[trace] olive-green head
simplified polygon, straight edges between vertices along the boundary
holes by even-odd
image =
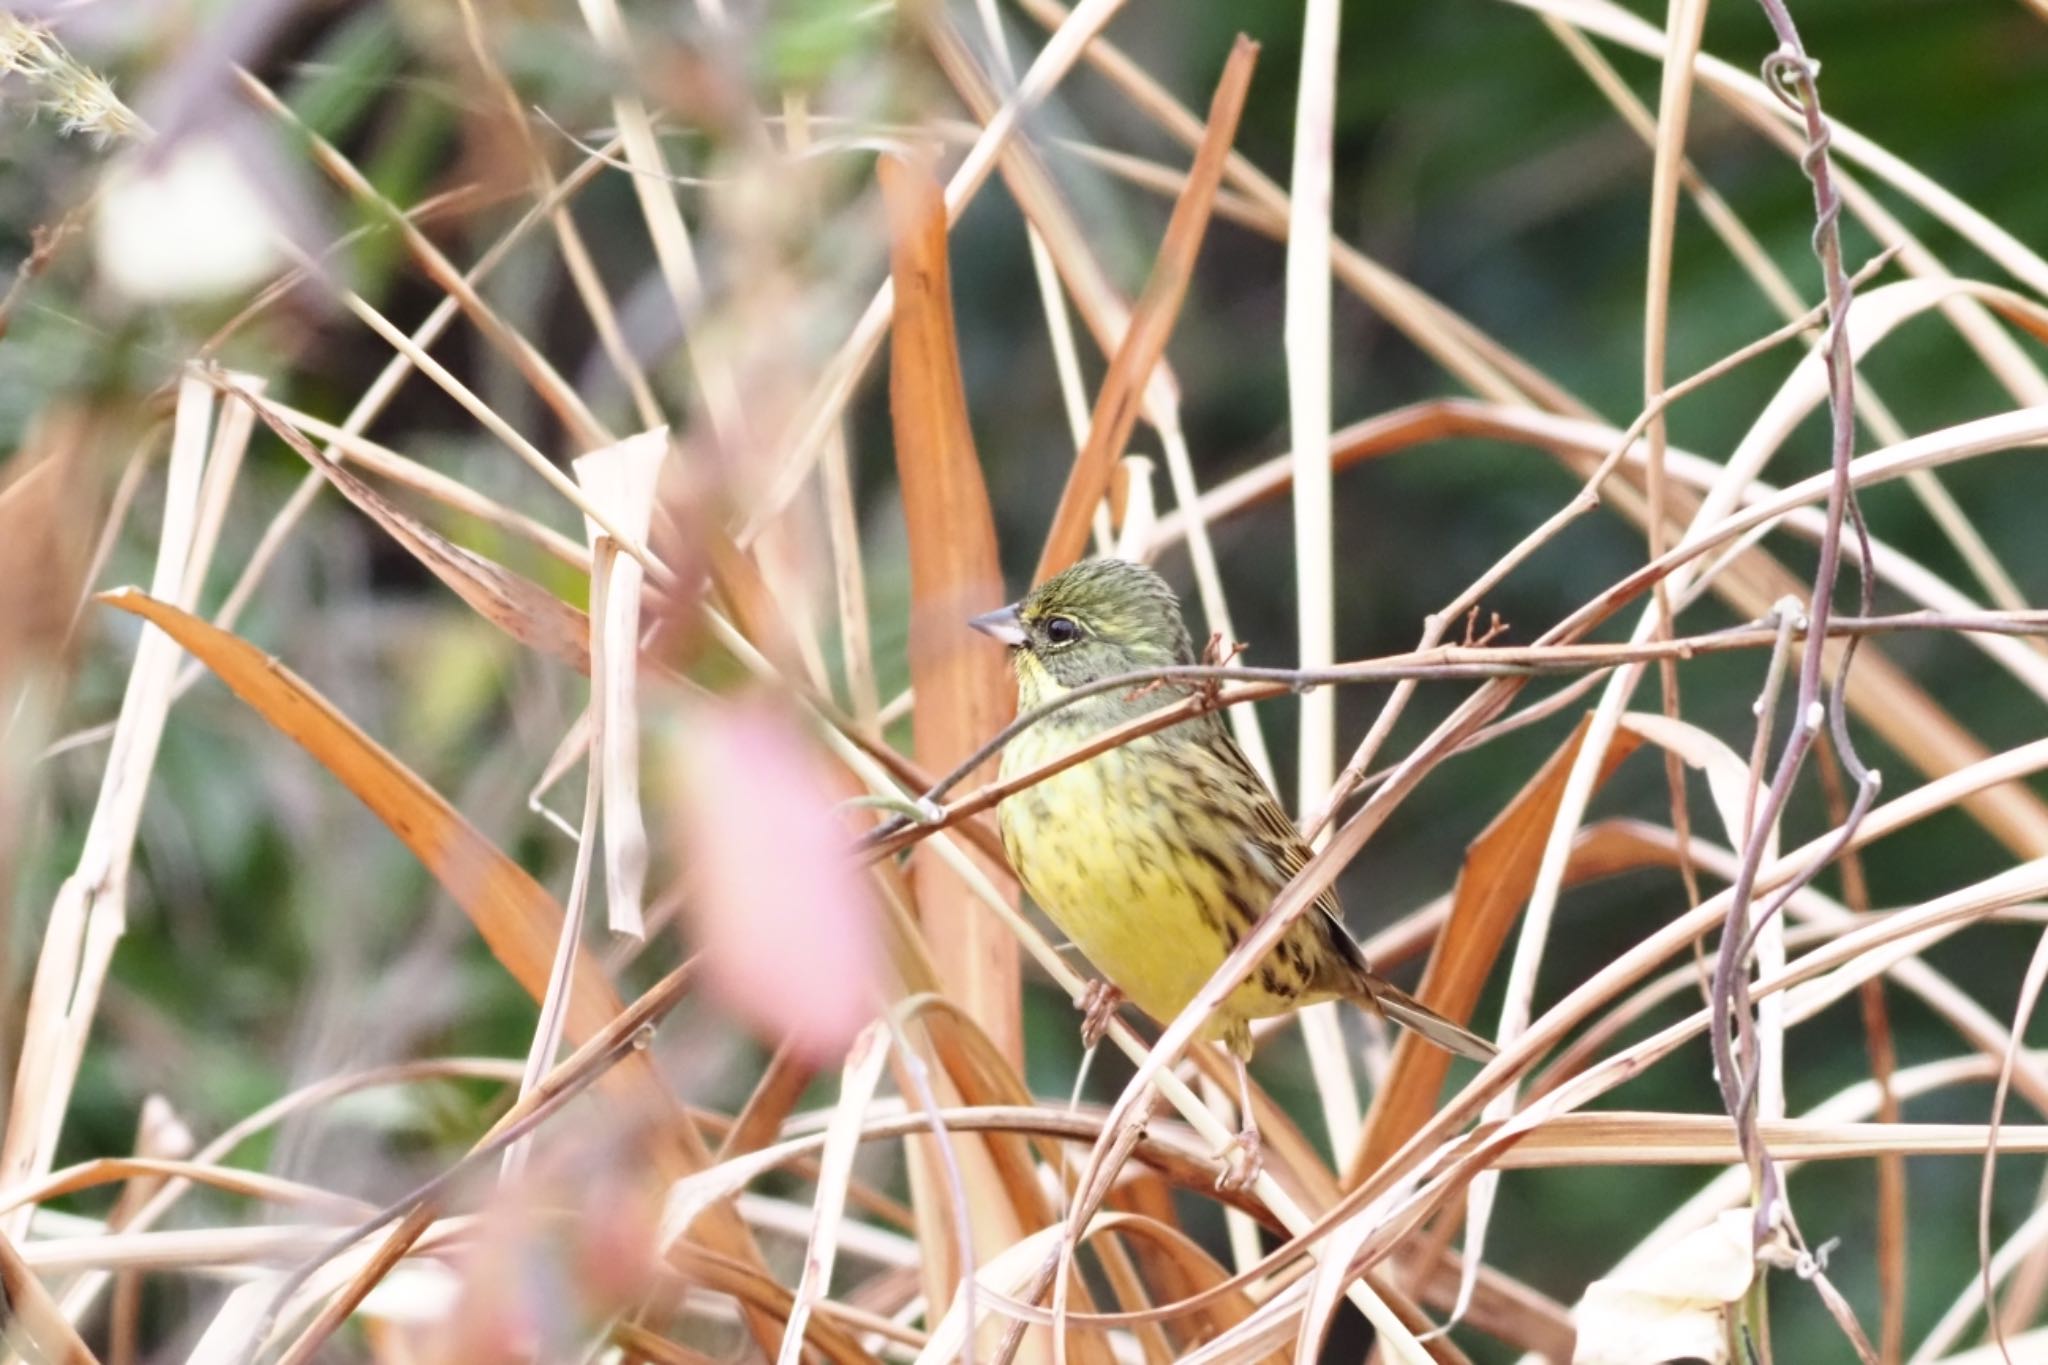
[[[973,619],[970,625],[1009,646],[1021,681],[1030,682],[1038,669],[1064,689],[1133,670],[1195,662],[1177,597],[1163,579],[1148,566],[1116,559],[1098,559],[1081,562],[1038,586],[1020,602]]]

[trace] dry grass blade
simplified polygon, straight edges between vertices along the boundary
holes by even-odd
[[[0,1232],[0,1300],[6,1311],[0,1317],[0,1345],[23,1352],[36,1365],[98,1365],[98,1360],[50,1297],[47,1290],[4,1232]]]
[[[877,166],[890,219],[891,272],[897,311],[891,338],[890,399],[898,472],[910,541],[911,599],[910,665],[912,686],[920,701],[913,715],[913,741],[920,766],[944,770],[966,759],[1015,709],[1005,659],[965,627],[967,618],[1004,600],[993,517],[968,421],[952,312],[945,201],[935,181],[921,167],[886,157]],[[1023,1050],[1018,942],[954,866],[927,847],[914,854],[910,869],[919,929],[938,980],[994,1044],[1010,1069],[1021,1066]],[[912,1147],[912,1190],[919,1213],[927,1295],[933,1299],[1046,1218],[1027,1214],[1035,1188],[1020,1206],[1015,1182],[1004,1179],[999,1147],[970,1142],[939,1149],[939,1137]],[[999,862],[970,853],[984,881],[1008,881]],[[967,1204],[946,1215],[957,1180]],[[969,1244],[958,1244],[956,1228],[965,1228]]]
[[[224,631],[132,588],[107,595],[102,600],[150,620],[205,663],[241,698],[286,736],[300,745],[373,810],[415,854],[470,917],[493,954],[536,1000],[545,994],[561,925],[561,910],[543,888],[476,830],[436,792],[277,661]],[[598,1034],[619,1014],[619,999],[596,961],[579,949],[564,1023],[569,1037],[580,1044]],[[636,1052],[603,1079],[625,1111],[651,1122],[673,1114],[673,1102],[648,1059]],[[673,1181],[711,1160],[692,1123],[669,1123],[648,1152],[658,1174]],[[743,1227],[729,1210],[719,1209],[705,1223],[706,1244],[748,1258],[756,1255]],[[780,1341],[778,1326],[751,1317],[750,1326],[768,1345]]]
[[[374,488],[328,458],[291,425],[270,412],[261,398],[227,385],[226,392],[255,410],[272,430],[354,504],[483,617],[517,641],[586,675],[591,671],[588,616],[530,580],[452,542],[397,507]]]
[[[2048,934],[2038,939],[2019,992],[2012,1033],[2002,1061],[1992,1103],[1990,1129],[1984,1146],[1977,1219],[1977,1234],[1981,1282],[1993,1340],[2003,1348],[2006,1344],[2006,1324],[1998,1306],[1993,1278],[1991,1227],[1997,1155],[2009,1139],[2003,1122],[2016,1066],[2023,1051],[2021,1039],[2038,1003],[2044,980],[2048,975]]]
[[[855,1041],[843,1068],[839,1100],[828,1129],[820,1167],[819,1194],[813,1206],[813,1226],[801,1276],[794,1294],[778,1365],[799,1365],[804,1343],[804,1328],[816,1303],[828,1295],[838,1246],[838,1234],[859,1142],[861,1122],[889,1056],[890,1037],[884,1024],[872,1024]]]
[[[78,535],[78,512],[84,509],[85,443],[92,434],[92,424],[81,410],[63,410],[46,415],[23,449],[9,461],[4,486],[0,486],[0,662],[0,688],[31,661],[55,657],[67,635],[87,562],[87,538]]]
[[[1583,719],[1565,744],[1469,846],[1455,886],[1449,918],[1426,968],[1417,994],[1434,1009],[1459,1022],[1467,1021],[1536,879],[1537,863],[1563,794],[1564,783],[1587,730]],[[1449,1055],[1405,1033],[1397,1044],[1393,1066],[1376,1093],[1361,1145],[1347,1166],[1344,1184],[1354,1187],[1405,1142],[1435,1108],[1450,1062]],[[1636,746],[1633,736],[1617,736],[1604,758],[1596,781],[1603,782]]]
[[[1179,1228],[1155,1218],[1121,1214],[1107,1214],[1096,1222],[1097,1236],[1116,1235],[1129,1244],[1134,1258],[1162,1299],[1187,1299],[1225,1284],[1230,1276],[1198,1243]],[[1231,1288],[1204,1302],[1197,1313],[1173,1319],[1169,1325],[1177,1328],[1177,1345],[1185,1351],[1230,1329],[1248,1318],[1256,1305],[1243,1289]],[[1277,1365],[1287,1357],[1276,1351],[1265,1357],[1262,1365]]]
[[[1335,660],[1336,602],[1333,536],[1331,436],[1333,365],[1331,326],[1332,194],[1340,0],[1310,0],[1304,9],[1301,71],[1297,83],[1286,258],[1283,333],[1294,482],[1293,517],[1298,655],[1302,667],[1324,667]],[[1332,1150],[1342,1152],[1357,1148],[1362,1117],[1357,1084],[1333,1001],[1305,1009],[1300,1017]],[[1330,689],[1315,689],[1301,695],[1295,810],[1302,819],[1332,797],[1336,758],[1336,695]]]
[[[1102,501],[1143,402],[1146,385],[1172,331],[1206,229],[1245,100],[1258,50],[1258,45],[1240,35],[1231,52],[1211,104],[1209,121],[1186,186],[1175,205],[1150,279],[1138,302],[1097,397],[1087,440],[1072,466],[1035,572],[1035,581],[1042,581],[1077,561],[1084,552],[1096,506]]]
[[[284,735],[302,747],[389,826],[471,917],[494,955],[536,1000],[545,992],[562,913],[551,896],[394,755],[364,733],[284,665],[244,641],[138,590],[122,589],[102,595],[102,601],[151,621],[213,670],[230,689]],[[580,954],[568,1032],[580,1043],[618,1013],[618,999],[597,963]]]
[[[897,298],[890,371],[890,408],[911,549],[911,684],[921,700],[913,716],[917,761],[940,772],[954,766],[1007,721],[1015,703],[1004,659],[965,627],[967,618],[1004,600],[993,518],[969,426],[952,314],[943,196],[930,175],[896,158],[883,158],[878,169],[891,217],[891,269]],[[1022,1060],[1017,945],[944,868],[923,857],[912,866],[919,912],[943,979],[1015,1064]]]
[[[0,1139],[0,1183],[9,1184],[49,1171],[115,946],[126,932],[128,878],[148,787],[169,708],[180,651],[168,634],[144,629],[129,675],[101,787],[74,871],[62,883],[50,913],[21,1032],[20,1055],[4,1139]],[[161,529],[151,589],[168,601],[184,601],[195,563],[206,559],[198,525],[214,405],[210,387],[189,374],[179,384]],[[28,1210],[18,1210],[0,1222],[0,1231],[20,1239],[27,1231]]]
[[[592,656],[593,769],[600,781],[609,925],[615,933],[644,936],[643,907],[648,850],[645,818],[640,802],[639,670],[644,573],[637,562],[619,553],[594,523],[586,523],[595,558],[602,558],[602,584],[593,587],[593,610],[602,601]],[[651,525],[660,473],[670,447],[667,427],[652,429],[574,461],[579,482],[592,502],[604,508],[616,523],[644,540]],[[596,548],[601,540],[610,550],[597,557]]]
[[[121,1201],[127,1204],[129,1192],[142,1185],[152,1197],[165,1181],[173,1178],[287,1206],[300,1206],[359,1217],[368,1210],[360,1201],[308,1184],[200,1161],[158,1156],[139,1156],[122,1158],[100,1158],[57,1170],[31,1186],[9,1190],[4,1197],[7,1208],[41,1203],[73,1193],[115,1183],[127,1183]],[[117,1228],[127,1222],[127,1212],[118,1208],[107,1222]]]
[[[1331,476],[1331,195],[1340,6],[1337,0],[1310,0],[1305,7],[1302,69],[1297,88],[1287,249],[1284,336],[1294,483],[1294,518],[1299,654],[1302,667],[1324,667],[1335,660]],[[1324,799],[1332,782],[1335,739],[1335,696],[1327,690],[1306,692],[1302,698],[1297,810],[1305,812]]]
[[[1596,1113],[1559,1114],[1517,1138],[1514,1145],[1495,1155],[1495,1163],[1506,1170],[1565,1165],[1729,1164],[1741,1160],[1734,1125],[1726,1116],[1667,1113],[1605,1111]],[[1775,1155],[1789,1161],[1862,1160],[1888,1154],[1982,1158],[1993,1129],[1988,1124],[1864,1123],[1787,1119],[1763,1122],[1758,1129]],[[2003,1151],[2033,1153],[2048,1151],[2048,1125],[2008,1125],[1999,1130],[1999,1147]],[[1483,1143],[1492,1131],[1483,1124],[1469,1140]]]

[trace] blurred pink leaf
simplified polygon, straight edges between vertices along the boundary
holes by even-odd
[[[706,703],[693,712],[679,751],[682,766],[676,832],[691,882],[689,900],[711,990],[727,1007],[774,1041],[787,1040],[814,1063],[835,1060],[874,1013],[879,950],[869,887],[851,855],[850,832],[834,811],[836,792],[823,763],[791,715],[764,699]]]

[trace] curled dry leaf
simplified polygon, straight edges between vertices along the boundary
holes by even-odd
[[[591,675],[594,778],[602,788],[607,903],[612,931],[642,938],[647,844],[639,793],[640,734],[637,686],[643,574],[641,564],[619,550],[595,523],[586,518],[586,531],[593,549]],[[614,525],[644,541],[649,532],[658,481],[670,444],[665,425],[580,457],[574,462],[578,481],[593,504],[602,507]]]
[[[1697,1359],[1718,1365],[1728,1361],[1727,1306],[1747,1293],[1754,1275],[1751,1212],[1745,1208],[1725,1211],[1714,1222],[1677,1241],[1654,1260],[1635,1269],[1590,1284],[1574,1312],[1579,1334],[1572,1365],[1638,1365],[1650,1361]]]
[[[677,748],[680,783],[674,829],[692,892],[689,900],[712,991],[748,1023],[816,1062],[837,1056],[874,1011],[878,956],[874,910],[846,830],[833,811],[834,792],[823,765],[789,714],[763,698],[701,703],[691,714]]]

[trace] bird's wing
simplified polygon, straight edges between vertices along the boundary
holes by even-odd
[[[1324,951],[1311,956],[1312,969],[1330,973],[1317,984],[1346,995],[1451,1052],[1485,1063],[1498,1053],[1496,1046],[1397,988],[1373,971],[1363,950],[1342,923],[1334,890],[1326,888],[1309,914],[1290,933],[1314,933]],[[1254,843],[1271,859],[1284,884],[1298,874],[1312,854],[1298,830],[1229,735],[1220,725],[1216,748],[1223,754],[1233,779],[1243,782],[1256,798],[1245,803],[1256,811]]]
[[[1278,877],[1274,891],[1294,878],[1312,856],[1299,831],[1227,730],[1219,725],[1215,743],[1232,778],[1245,787],[1246,805],[1254,814],[1253,844],[1270,860]],[[1350,947],[1350,953],[1363,966],[1363,957],[1342,926],[1334,888],[1325,888],[1316,901],[1317,911]]]

